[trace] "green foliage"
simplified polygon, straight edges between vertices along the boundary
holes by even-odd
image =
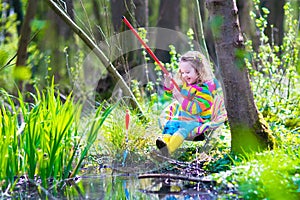
[[[111,107],[105,108],[101,104],[94,114],[86,118],[81,118],[81,105],[78,103],[74,103],[73,99],[70,94],[63,102],[60,98],[59,92],[54,89],[54,83],[53,85],[42,92],[36,91],[36,95],[31,94],[34,101],[33,103],[26,103],[23,98],[22,94],[19,93],[19,97],[15,99],[3,90],[1,90],[2,104],[0,111],[0,133],[1,149],[0,154],[1,164],[0,173],[1,187],[4,188],[15,182],[15,177],[19,177],[22,175],[28,176],[29,180],[36,182],[40,178],[42,186],[46,187],[50,178],[54,179],[54,184],[65,179],[74,177],[78,172],[82,162],[88,154],[88,152],[96,138],[104,121],[112,109]],[[15,100],[18,101],[19,106],[15,106]]]
[[[235,162],[236,167],[233,168],[230,172],[217,174],[219,175],[215,177],[220,184],[225,183],[228,185],[233,185],[238,188],[243,199],[265,199],[265,198],[278,200],[283,199],[298,199],[299,195],[298,193],[300,188],[299,181],[299,160],[299,149],[295,154],[295,149],[288,148],[286,149],[279,149],[272,151],[268,151],[251,155],[246,159],[241,162]]]
[[[13,77],[17,80],[29,80],[31,77],[32,76],[31,69],[25,66],[17,66],[19,67],[15,67],[13,73]]]
[[[145,123],[140,119],[138,114],[134,111],[131,111],[130,116],[130,120],[128,132],[128,142],[126,142],[125,115],[126,107],[120,105],[115,108],[115,112],[111,113],[106,120],[101,130],[101,136],[99,139],[99,144],[102,148],[102,153],[106,152],[113,158],[121,158],[120,155],[126,150],[132,153],[141,153],[150,148],[151,142],[150,142],[153,138],[153,134],[155,134],[160,130],[157,130],[158,125],[153,125],[156,124],[155,120],[156,118],[151,114],[150,122]],[[151,125],[149,128],[149,123]]]
[[[25,66],[20,66],[16,67],[15,64],[16,61],[19,37],[17,33],[17,26],[20,22],[16,18],[16,14],[10,14],[6,16],[4,13],[0,19],[0,30],[4,37],[0,39],[0,85],[8,91],[12,91],[14,86],[15,80],[26,80],[30,82],[36,81],[31,78],[44,80],[42,72],[46,72],[37,67],[37,66],[41,64],[44,56],[35,42],[31,41],[30,42],[27,49],[28,55],[27,62]],[[31,24],[32,30],[35,34],[42,29],[45,25],[44,21],[37,20],[33,20]],[[9,12],[9,5],[1,2],[0,8],[3,13]],[[4,8],[3,5],[7,5]]]
[[[187,32],[187,36],[189,39],[189,45],[191,50],[194,50],[194,46],[193,42],[194,38],[194,33],[193,29],[189,28]]]
[[[291,8],[289,3],[287,3],[284,8],[285,9],[286,23],[289,27],[283,39],[283,44],[279,46],[273,45],[271,40],[268,44],[269,39],[264,34],[266,19],[268,12],[266,9],[262,9],[263,14],[256,18],[260,21],[257,25],[260,31],[261,37],[260,35],[261,44],[257,52],[254,52],[250,45],[252,45],[251,40],[247,42],[248,51],[252,52],[252,59],[244,58],[249,69],[252,81],[252,86],[256,103],[265,118],[270,124],[273,131],[278,133],[283,131],[278,129],[281,125],[288,129],[296,129],[299,125],[299,117],[300,112],[299,105],[299,94],[298,90],[299,86],[299,75],[296,68],[299,61],[299,54],[300,40],[297,33],[298,24],[296,20],[293,19],[291,13],[293,9]],[[257,17],[253,12],[251,17]]]
[[[3,49],[1,49],[0,52],[0,66],[4,66],[8,60],[9,55],[7,51]]]
[[[178,65],[178,58],[179,56],[177,52],[176,51],[175,47],[173,45],[169,45],[170,51],[169,50],[170,58],[170,63],[165,63],[166,67],[166,68],[169,72],[174,74],[175,72],[176,74],[179,66]],[[191,43],[190,43],[191,45],[193,44]]]
[[[299,148],[300,144],[299,129],[300,102],[299,83],[300,76],[297,72],[297,66],[299,62],[299,53],[300,41],[298,33],[298,21],[294,19],[292,15],[293,9],[288,2],[284,7],[286,20],[285,22],[288,28],[284,36],[282,45],[278,46],[273,43],[273,38],[268,38],[264,33],[267,23],[266,17],[270,12],[265,8],[259,9],[259,1],[255,0],[255,12],[251,12],[251,16],[255,21],[259,31],[260,45],[257,51],[252,50],[252,41],[246,41],[246,50],[250,53],[251,57],[245,55],[245,60],[251,76],[251,84],[257,106],[269,124],[276,138],[277,148],[271,151],[266,151],[261,153],[249,154],[241,160],[237,159],[232,160],[233,165],[225,171],[214,175],[215,179],[221,185],[225,185],[230,188],[234,188],[238,190],[240,194],[239,198],[244,199],[299,199],[300,186],[299,175]],[[229,159],[221,159],[216,162],[225,164]],[[213,164],[208,164],[209,168],[219,168]]]
[[[4,14],[0,19],[0,31],[2,35],[4,33],[6,37],[0,39],[0,83],[1,87],[5,88],[6,90],[11,91],[14,85],[13,84],[13,78],[12,74],[13,70],[11,67],[13,63],[8,63],[11,58],[13,58],[17,50],[18,38],[16,28],[17,24],[16,19],[16,15],[14,14],[15,15],[11,15],[4,17]],[[7,4],[0,3],[0,10],[3,12],[7,12],[8,8]]]
[[[246,67],[245,65],[245,61],[244,63],[245,58],[250,59],[251,56],[249,54],[246,50],[242,49],[236,49],[235,55],[236,59],[235,58],[236,62],[236,66],[240,69],[242,69]]]
[[[222,151],[224,152],[217,154],[213,154],[213,160],[205,165],[205,169],[212,173],[218,173],[224,171],[230,170],[235,162],[236,161],[240,159],[236,156],[225,150]],[[226,153],[226,154],[223,153],[227,152]]]

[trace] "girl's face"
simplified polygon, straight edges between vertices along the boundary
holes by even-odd
[[[196,71],[189,63],[190,62],[180,62],[179,64],[179,68],[181,75],[182,78],[188,85],[196,83],[197,79],[198,79],[198,75]]]

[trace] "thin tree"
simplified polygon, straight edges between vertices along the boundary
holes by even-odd
[[[265,7],[269,9],[270,12],[267,19],[268,23],[267,29],[266,30],[266,34],[269,38],[273,40],[269,41],[273,43],[276,45],[282,45],[284,33],[284,10],[283,8],[286,1],[284,0],[275,0],[277,1],[269,0],[262,0],[261,3],[261,7]]]
[[[18,75],[19,82],[18,83],[19,88],[22,90],[25,89],[22,87],[26,87],[27,90],[32,90],[31,85],[27,84],[23,85],[23,80],[27,79],[29,77],[24,77],[24,76],[20,71],[21,68],[26,66],[27,62],[28,54],[27,48],[29,44],[31,37],[31,28],[30,24],[31,22],[34,18],[36,13],[37,7],[37,1],[33,0],[29,0],[27,6],[25,17],[21,27],[19,40],[18,45],[16,64],[16,69],[15,67],[16,72],[20,74],[20,76]],[[26,68],[29,73],[30,69]]]
[[[160,1],[159,12],[159,14],[157,22],[157,27],[165,28],[173,30],[179,30],[180,24],[180,0],[163,0],[165,1]],[[158,49],[156,49],[155,52],[156,56],[160,59],[159,60],[165,63],[170,61],[170,57],[169,52],[164,50]],[[158,37],[156,42],[161,44],[161,42]]]
[[[18,35],[20,35],[21,31],[21,27],[23,22],[23,18],[22,3],[20,0],[15,0],[11,2],[8,3],[11,3],[15,13],[17,14],[17,20],[19,23],[17,26]]]
[[[251,0],[237,0],[238,14],[241,30],[242,34],[253,41],[253,45],[254,49],[258,49],[259,39],[256,33],[256,30],[254,22],[251,18],[250,15],[250,13],[253,8],[253,1]]]
[[[21,28],[20,37],[18,45],[17,56],[16,66],[24,66],[26,65],[27,55],[27,47],[29,43],[30,40],[31,30],[30,24],[34,17],[36,12],[37,5],[37,1],[33,0],[29,0],[28,3],[26,11],[25,19],[24,20]]]
[[[235,0],[206,0],[206,4],[209,11],[210,20],[213,25],[213,33],[216,47],[216,51],[221,74],[224,84],[225,101],[231,132],[231,148],[234,153],[241,154],[248,152],[265,150],[274,146],[274,139],[267,124],[258,110],[255,104],[253,94],[250,85],[249,74],[247,68],[243,63],[244,41],[241,32],[238,17],[238,12]]]

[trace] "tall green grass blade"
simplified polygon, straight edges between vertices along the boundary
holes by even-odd
[[[96,139],[99,132],[105,120],[114,108],[117,105],[113,106],[110,106],[103,111],[104,104],[101,104],[98,108],[93,118],[92,125],[91,123],[91,128],[86,132],[87,138],[87,142],[82,152],[81,153],[79,160],[71,175],[70,176],[70,177],[74,177],[78,172],[80,166],[82,162],[87,155],[90,148]]]

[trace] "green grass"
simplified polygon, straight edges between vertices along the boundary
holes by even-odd
[[[299,199],[300,195],[300,159],[299,155],[300,151],[299,148],[291,147],[286,147],[282,148],[279,148],[272,151],[267,151],[260,153],[250,154],[241,161],[236,160],[232,162],[235,164],[230,166],[230,170],[224,171],[214,174],[214,177],[220,187],[226,185],[227,187],[234,188],[239,192],[238,197],[244,199],[270,199],[274,200],[289,199],[293,200]],[[226,199],[229,195],[225,195],[220,199]]]
[[[264,198],[280,200],[281,199],[299,199],[300,193],[299,175],[300,171],[300,160],[299,156],[300,150],[297,150],[290,148],[286,149],[278,149],[273,151],[267,152],[261,153],[263,154],[252,155],[246,163],[241,163],[242,165],[247,166],[246,171],[245,168],[237,178],[237,181],[239,185],[239,190],[242,194],[244,199],[264,199]]]

